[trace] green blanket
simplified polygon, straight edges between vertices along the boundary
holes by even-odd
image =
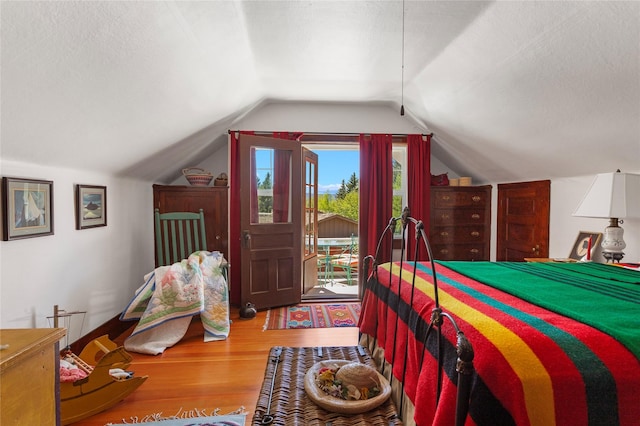
[[[640,360],[640,272],[609,265],[594,263],[532,263],[510,262],[472,262],[440,261],[438,262],[459,273],[547,309],[587,324],[610,335],[623,344]]]

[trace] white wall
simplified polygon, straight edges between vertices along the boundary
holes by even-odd
[[[151,183],[95,174],[86,171],[46,167],[2,160],[2,176],[53,180],[53,204],[54,235],[10,241],[1,241],[0,246],[1,269],[0,278],[0,297],[1,303],[0,328],[13,328],[52,327],[46,317],[52,315],[54,304],[67,311],[87,311],[81,334],[81,317],[73,317],[69,333],[71,342],[109,320],[122,311],[142,282],[143,276],[154,268],[152,205],[152,190]],[[82,230],[75,230],[75,184],[99,185],[107,187],[107,226]]]
[[[190,167],[202,168],[201,169],[212,174],[214,179],[222,173],[229,175],[228,158],[228,146],[225,145],[219,149],[212,155],[208,157],[201,162]],[[169,184],[171,185],[183,185],[188,186],[190,185],[184,176],[184,174]],[[211,184],[213,186],[213,180]]]
[[[603,232],[610,222],[606,219],[573,217],[572,214],[584,196],[595,177],[593,175],[552,180],[551,191],[550,252],[550,257],[568,257],[579,231]],[[625,256],[622,262],[640,262],[640,218],[626,218],[621,226],[624,230],[624,239],[627,245],[624,250]],[[596,261],[605,262],[598,251],[594,259]]]
[[[290,104],[268,103],[257,108],[232,124],[232,130],[279,131],[331,132],[354,133],[373,133],[416,134],[425,133],[429,131],[408,116],[401,117],[398,111],[384,104],[376,105],[363,105],[320,103],[306,103]],[[225,146],[195,166],[211,173],[216,177],[223,172],[229,175],[228,158],[228,147]],[[188,185],[187,179],[181,176],[170,184],[175,185]],[[437,161],[432,167],[438,169],[444,167]]]
[[[385,104],[375,105],[340,104],[324,103],[307,103],[285,104],[274,103],[265,105],[232,123],[232,130],[277,131],[331,132],[354,133],[369,133],[416,134],[427,132],[426,127],[421,125],[407,115],[401,117],[398,111]]]

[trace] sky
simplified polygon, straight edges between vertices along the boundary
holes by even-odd
[[[312,149],[318,156],[318,194],[321,195],[327,193],[335,194],[339,188],[343,180],[347,182],[354,172],[359,179],[359,150],[316,150]],[[273,150],[267,149],[261,149],[256,152],[256,159],[258,169],[256,173],[258,178],[261,182],[265,179],[265,175],[271,170],[273,158]]]
[[[337,191],[343,179],[346,183],[351,175],[355,172],[357,177],[359,177],[359,151],[329,151],[320,150],[315,151],[318,156],[318,194],[320,195],[328,192],[333,194]]]

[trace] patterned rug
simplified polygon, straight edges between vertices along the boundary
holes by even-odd
[[[144,424],[144,426],[244,426],[247,413],[242,406],[239,409],[227,414],[220,414],[220,409],[216,409],[208,414],[206,410],[200,409],[195,409],[187,411],[180,409],[176,414],[168,416],[164,416],[162,412],[148,414],[141,417],[133,416],[128,419],[124,419],[119,423],[108,423],[104,426],[121,426],[133,424]]]
[[[221,416],[214,416],[180,419],[171,419],[156,421],[144,422],[145,426],[245,426],[245,419],[246,415],[223,415]],[[129,423],[124,423],[120,424],[108,424],[114,426],[121,426],[131,424]]]
[[[343,303],[341,304],[306,304],[272,309],[268,312],[265,324],[265,329],[288,329],[311,328],[350,327],[356,327],[358,323],[361,307],[360,303]]]

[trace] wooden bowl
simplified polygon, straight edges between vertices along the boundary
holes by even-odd
[[[354,361],[342,360],[325,360],[315,364],[306,372],[304,380],[304,385],[305,391],[311,400],[319,406],[327,411],[345,414],[357,414],[369,411],[377,407],[386,401],[391,394],[391,388],[389,383],[386,378],[376,371],[379,379],[381,390],[380,394],[372,398],[365,400],[346,400],[328,395],[315,382],[316,377],[320,369],[324,367],[335,368],[351,363]]]

